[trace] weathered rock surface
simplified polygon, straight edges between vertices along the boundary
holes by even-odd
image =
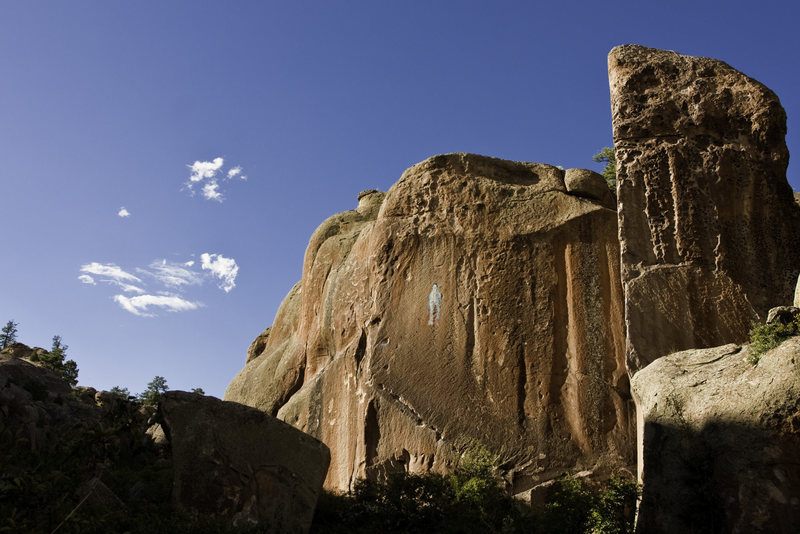
[[[598,201],[603,205],[612,209],[616,209],[616,200],[607,183],[603,176],[593,171],[584,169],[566,169],[564,179],[567,192],[579,196],[583,196]]]
[[[800,520],[800,337],[794,337],[762,356],[756,367],[747,362],[748,348],[732,344],[709,349],[685,351],[660,358],[636,374],[631,381],[643,415],[643,491],[636,532],[649,533],[702,532],[746,533],[769,532],[795,533]]]
[[[800,276],[799,276],[797,281],[797,285],[795,290],[794,301],[793,305],[798,308],[800,308]]]
[[[308,531],[330,458],[328,448],[319,441],[256,409],[197,394],[176,391],[165,393],[160,406],[165,431],[171,444],[174,472],[173,501],[186,510],[229,516],[235,525],[259,524],[275,533],[303,533]]]
[[[633,463],[633,422],[625,365],[616,212],[584,197],[568,193],[563,171],[548,165],[512,162],[474,155],[452,154],[433,157],[407,170],[387,194],[371,191],[360,194],[358,209],[329,217],[312,235],[305,257],[302,278],[283,301],[260,354],[251,359],[229,385],[224,398],[260,408],[323,440],[330,448],[332,460],[325,486],[345,490],[358,477],[379,477],[392,470],[444,472],[474,439],[499,452],[513,489],[520,492],[566,471],[609,469]]]
[[[678,350],[744,341],[752,320],[764,317],[772,304],[790,302],[800,267],[800,211],[785,177],[789,154],[785,144],[786,118],[777,96],[764,86],[722,62],[627,44],[613,49],[608,59],[618,187],[619,229],[627,331],[627,363],[632,373],[665,354]]]

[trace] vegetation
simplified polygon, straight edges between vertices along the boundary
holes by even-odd
[[[616,191],[616,169],[615,150],[610,147],[604,147],[601,151],[593,156],[593,160],[596,162],[605,163],[604,169],[602,173],[606,181],[608,186],[612,191]]]
[[[49,352],[39,355],[38,359],[43,366],[52,370],[59,374],[69,385],[73,387],[77,385],[79,370],[75,361],[71,359],[65,361],[67,345],[62,343],[61,336],[55,335],[52,339],[52,346]]]
[[[635,505],[639,488],[633,481],[612,477],[604,491],[596,492],[577,479],[566,476],[557,483],[546,506],[538,510],[523,509],[522,504],[511,497],[499,486],[496,471],[496,457],[479,445],[466,454],[452,475],[444,476],[431,473],[416,475],[403,472],[389,474],[385,483],[369,480],[358,480],[351,491],[345,494],[325,493],[320,498],[311,531],[316,534],[363,533],[462,533],[577,534],[581,533],[614,534],[632,533]]]
[[[127,400],[131,395],[128,389],[123,387],[117,386],[113,386],[109,391],[109,392]]]
[[[1,350],[12,344],[16,342],[17,328],[18,324],[11,320],[10,319],[2,329],[0,335],[0,350]]]
[[[790,337],[800,334],[800,315],[796,315],[793,320],[785,324],[779,321],[768,324],[753,323],[749,333],[750,345],[748,359],[753,365],[757,364],[765,353],[777,346]]]
[[[167,383],[165,378],[161,376],[155,376],[153,380],[148,383],[145,390],[138,395],[138,400],[145,405],[156,406],[158,403],[161,397],[168,389]]]
[[[35,433],[29,432],[24,422],[27,412],[24,405],[0,400],[5,417],[0,419],[0,495],[0,533],[53,533],[58,534],[116,532],[151,534],[180,532],[203,534],[257,532],[257,529],[235,528],[227,521],[210,518],[196,518],[176,510],[171,506],[172,466],[170,457],[147,440],[141,440],[151,412],[141,411],[138,401],[123,399],[105,409],[92,411],[93,417],[60,420],[53,417],[54,426],[38,426]],[[81,402],[78,395],[73,399],[63,400],[64,404]],[[30,390],[32,382],[18,385]],[[57,404],[60,415],[62,404]]]

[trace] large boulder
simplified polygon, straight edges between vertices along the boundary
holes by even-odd
[[[469,445],[478,442],[499,453],[512,490],[523,491],[566,471],[609,470],[634,463],[632,405],[625,366],[616,213],[593,199],[583,186],[577,195],[567,191],[564,171],[549,165],[514,162],[467,154],[435,156],[407,170],[387,194],[371,190],[360,195],[358,209],[329,217],[312,235],[304,260],[302,279],[284,299],[259,355],[250,354],[243,370],[231,382],[224,397],[271,413],[326,442],[332,453],[326,487],[347,490],[358,477],[382,478],[388,471],[446,472]]]
[[[627,362],[632,373],[661,356],[677,350],[715,346],[745,340],[752,320],[763,318],[774,303],[790,303],[800,267],[800,211],[785,177],[789,154],[785,143],[786,117],[777,96],[765,86],[720,61],[627,44],[613,49],[608,57],[614,142],[616,151],[621,257],[627,331]]]
[[[259,525],[265,531],[280,533],[304,533],[309,530],[318,498],[330,459],[327,447],[319,441],[256,409],[198,394],[174,391],[165,393],[160,404],[164,430],[170,442],[174,473],[172,493],[175,504],[189,511],[230,517],[236,526]]]
[[[749,348],[731,344],[715,348],[685,351],[660,358],[636,374],[632,380],[632,387],[639,401],[643,419],[643,493],[638,515],[637,532],[652,534],[683,532],[757,533],[766,532],[795,533],[800,520],[800,337],[794,337],[762,356],[756,367],[747,361]]]

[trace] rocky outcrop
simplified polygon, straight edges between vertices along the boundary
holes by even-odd
[[[329,461],[329,453],[324,444],[285,423],[252,408],[197,394],[175,391],[164,394],[160,407],[172,451],[174,475],[172,494],[175,503],[186,510],[229,517],[236,526],[261,525],[264,531],[279,533],[308,533]]]
[[[800,337],[793,337],[764,355],[755,367],[747,361],[748,348],[732,344],[710,349],[685,351],[660,358],[633,377],[632,385],[643,414],[643,490],[636,532],[649,533],[702,532],[750,533],[765,532],[795,533],[800,520]]]
[[[565,172],[548,165],[512,162],[474,155],[454,154],[433,157],[407,170],[387,194],[371,191],[360,194],[358,209],[329,217],[312,235],[304,260],[302,279],[283,301],[261,352],[231,381],[224,398],[254,406],[316,436],[330,447],[332,460],[325,486],[345,490],[358,477],[379,477],[391,470],[447,472],[462,451],[476,441],[499,453],[513,491],[522,491],[566,471],[606,470],[633,463],[633,421],[625,366],[616,213],[592,198],[605,196],[591,184],[571,194],[565,184]],[[566,175],[588,174],[569,170]]]
[[[794,297],[794,301],[793,305],[798,308],[800,308],[800,276],[799,276],[797,281],[797,285],[795,291]]]
[[[614,48],[609,55],[609,73],[619,201],[619,228],[627,333],[627,361],[632,373],[661,356],[676,350],[715,346],[744,340],[753,319],[763,318],[773,303],[790,303],[800,267],[800,212],[785,177],[789,154],[785,144],[786,116],[774,92],[720,61],[630,45]]]
[[[611,191],[604,177],[596,172],[584,169],[566,169],[564,179],[567,192],[577,196],[581,196],[598,201],[604,206],[616,210],[616,200],[614,195]]]
[[[81,524],[92,524],[93,530],[139,532],[144,522],[157,521],[160,530],[180,532],[196,530],[192,526],[208,523],[208,516],[221,516],[243,525],[258,523],[259,532],[308,532],[329,457],[324,444],[255,409],[196,394],[168,391],[163,402],[163,425],[157,422],[161,416],[155,406],[142,406],[133,399],[87,387],[72,388],[56,373],[15,355],[32,355],[37,352],[19,343],[0,354],[0,510],[0,530],[19,532],[51,532],[64,526],[73,531]],[[188,520],[170,505],[170,494],[181,509],[203,514]]]

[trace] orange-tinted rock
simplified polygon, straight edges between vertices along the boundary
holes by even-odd
[[[407,170],[387,194],[373,191],[360,194],[358,209],[330,217],[313,233],[305,256],[302,279],[283,301],[262,351],[231,382],[224,398],[258,407],[321,439],[332,451],[326,487],[347,489],[357,477],[378,477],[391,470],[444,472],[470,443],[477,440],[499,454],[514,489],[520,491],[567,471],[614,468],[633,464],[633,425],[624,350],[616,213],[594,201],[567,193],[563,171],[548,165],[512,162],[474,155],[454,154],[433,157]]]
[[[614,48],[609,55],[609,73],[617,172],[622,273],[625,295],[628,363],[631,373],[674,350],[714,346],[745,340],[752,320],[765,317],[768,310],[777,303],[790,303],[800,267],[800,212],[785,177],[789,154],[785,144],[786,116],[774,92],[720,61],[631,45]]]

